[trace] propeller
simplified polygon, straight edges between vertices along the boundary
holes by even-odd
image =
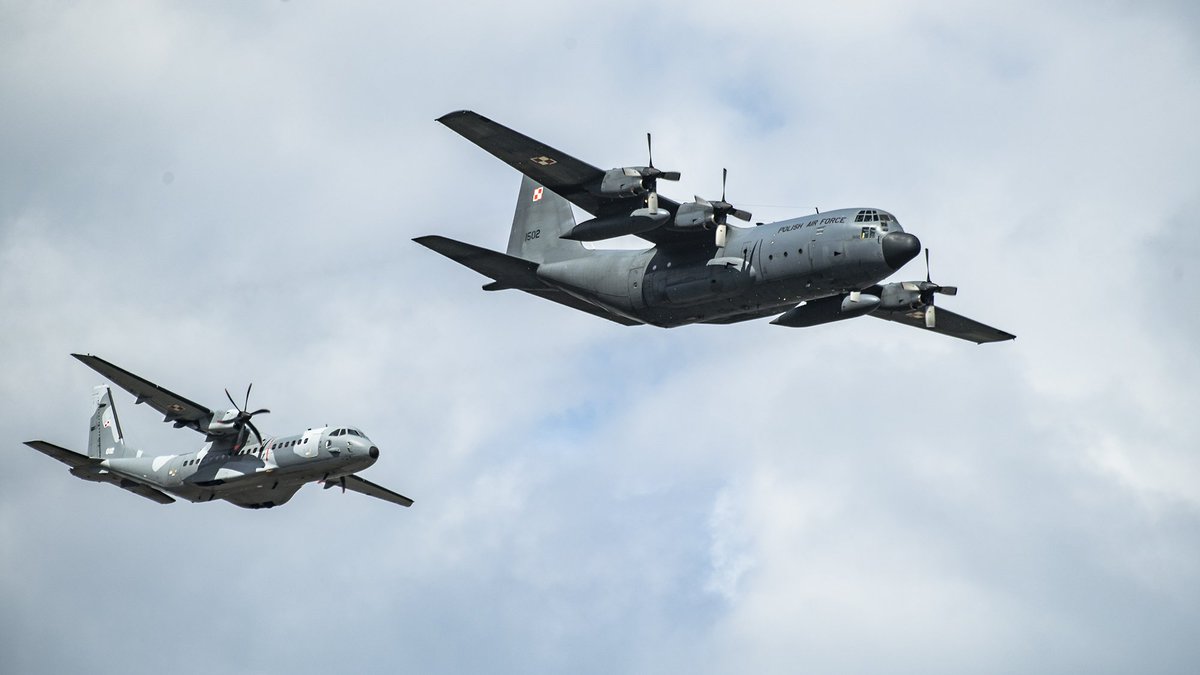
[[[640,172],[643,179],[643,184],[649,192],[647,199],[647,206],[651,213],[657,213],[658,204],[657,181],[660,178],[671,181],[678,181],[682,177],[679,171],[663,171],[654,167],[652,153],[652,140],[651,133],[647,131],[648,160],[649,165]]]
[[[269,409],[259,409],[252,412],[247,412],[249,398],[252,387],[252,382],[247,389],[244,405],[240,406],[234,400],[226,387],[225,392],[227,397],[238,413],[237,417],[231,422],[237,428],[245,428],[252,432],[257,439],[260,446],[264,443],[260,433],[254,425],[251,419],[254,415],[269,413]],[[239,434],[238,445],[242,444],[241,434]]]
[[[925,248],[925,259],[927,270],[927,275],[924,283],[914,284],[915,288],[909,290],[916,290],[920,292],[920,299],[925,308],[924,318],[926,327],[931,329],[936,327],[936,313],[934,299],[935,294],[941,294],[951,296],[956,296],[958,288],[954,286],[942,286],[931,282],[930,263],[930,250]]]
[[[749,221],[752,217],[751,213],[737,208],[726,200],[727,168],[722,169],[722,190],[721,199],[716,202],[709,202],[697,196],[696,201],[711,208],[713,212],[713,220],[717,225],[715,239],[716,246],[722,249],[725,245],[728,231],[727,219],[730,215],[744,221]]]

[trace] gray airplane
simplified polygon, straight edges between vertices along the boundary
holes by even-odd
[[[110,483],[162,504],[174,503],[173,495],[196,503],[221,499],[245,508],[268,508],[284,504],[306,483],[316,481],[328,488],[336,486],[404,506],[411,506],[413,500],[358,477],[357,473],[373,465],[379,456],[379,448],[355,427],[323,427],[288,436],[263,437],[251,420],[254,416],[270,412],[266,408],[248,412],[249,386],[241,408],[225,390],[234,409],[215,411],[205,408],[93,355],[72,355],[160,413],[177,428],[190,428],[205,435],[205,445],[196,452],[173,455],[147,455],[126,445],[108,385],[95,388],[95,411],[91,419],[87,456],[41,440],[25,442],[29,446],[70,466],[70,474],[89,481]]]
[[[419,236],[415,241],[490,278],[483,290],[517,289],[625,325],[677,326],[695,323],[726,324],[775,315],[774,325],[805,327],[868,315],[979,343],[1009,340],[1016,336],[934,306],[935,294],[956,295],[957,287],[934,284],[928,274],[928,248],[925,280],[880,283],[922,251],[918,237],[904,231],[894,215],[878,208],[849,208],[748,227],[731,226],[729,216],[748,222],[752,216],[725,200],[723,174],[721,199],[679,203],[657,194],[657,179],[677,181],[681,174],[654,168],[648,133],[649,166],[600,169],[470,111],[457,111],[437,120],[524,174],[506,254],[439,236]],[[582,244],[632,234],[654,244],[645,250],[593,250]],[[577,224],[571,203],[593,216]]]

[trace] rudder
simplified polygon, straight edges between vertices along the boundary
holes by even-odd
[[[123,457],[127,454],[122,432],[113,402],[110,387],[102,385],[95,388],[94,394],[95,410],[91,419],[88,446],[88,457],[106,459]]]
[[[570,202],[528,177],[523,177],[515,212],[507,251],[509,255],[539,263],[560,261],[586,256],[591,252],[580,242],[559,238],[575,228],[575,221]]]

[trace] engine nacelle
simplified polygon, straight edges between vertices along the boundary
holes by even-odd
[[[713,207],[709,205],[696,202],[688,202],[680,205],[675,216],[674,225],[680,228],[695,228],[699,227],[708,230],[713,229],[716,225]]]
[[[601,195],[620,197],[637,196],[648,192],[644,182],[643,170],[648,167],[626,167],[611,169],[605,172],[600,187]]]
[[[234,409],[215,413],[208,426],[208,434],[220,434],[224,432],[229,432],[235,430],[235,423],[239,414],[239,410]]]
[[[916,288],[916,284],[911,282],[903,282],[899,283],[888,283],[883,286],[879,305],[881,309],[891,311],[917,309],[924,305],[920,291]],[[905,288],[906,284],[914,288]]]
[[[789,310],[775,319],[771,323],[788,327],[806,327],[863,316],[873,311],[881,306],[881,299],[874,295],[860,293],[824,298],[803,304]]]

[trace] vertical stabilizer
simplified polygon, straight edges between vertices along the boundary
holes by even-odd
[[[537,263],[563,261],[588,255],[589,251],[581,242],[561,239],[560,236],[569,232],[576,226],[570,202],[524,175],[522,182],[515,212],[507,253]]]
[[[117,458],[126,456],[126,450],[120,425],[114,406],[110,388],[106,386],[97,386],[94,391],[95,411],[91,417],[88,445],[88,457],[107,459]]]

